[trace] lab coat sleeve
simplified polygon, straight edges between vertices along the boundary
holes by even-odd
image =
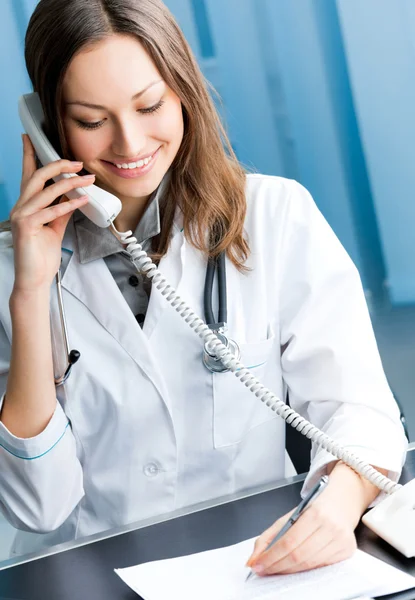
[[[398,480],[405,458],[407,442],[400,419],[399,409],[389,388],[381,363],[358,271],[316,206],[309,193],[297,182],[290,182],[291,192],[287,201],[282,249],[282,271],[280,285],[280,322],[283,375],[289,391],[290,405],[298,412],[340,444],[371,465],[388,470],[389,477]],[[311,466],[302,491],[303,496],[336,458],[313,444],[311,456]]]
[[[57,402],[55,412],[45,429],[37,436],[27,439],[18,438],[7,429],[0,420],[0,508],[6,518],[15,528],[27,531],[43,533],[54,530],[64,522],[74,509],[84,494],[83,487],[82,469],[76,454],[75,441],[67,418],[59,402]],[[10,344],[3,326],[0,321],[0,415],[5,393],[10,357]]]

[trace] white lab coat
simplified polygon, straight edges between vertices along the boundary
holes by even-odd
[[[19,529],[13,552],[20,553],[69,540],[278,479],[293,473],[286,468],[284,423],[229,373],[212,375],[202,364],[202,342],[154,287],[142,331],[102,259],[80,265],[70,226],[63,246],[73,252],[62,281],[70,345],[82,353],[66,385],[57,389],[57,408],[45,431],[32,439],[18,439],[0,422],[0,505],[8,520]],[[227,261],[228,331],[241,347],[243,363],[281,398],[287,384],[292,407],[369,463],[388,469],[395,480],[403,464],[406,444],[398,412],[383,372],[357,271],[306,190],[295,182],[276,177],[248,175],[246,229],[251,250],[248,274],[241,274]],[[198,315],[203,315],[203,295],[206,261],[184,238],[178,213],[169,250],[159,268]],[[8,300],[13,284],[13,257],[9,236],[4,234],[0,256],[0,393],[5,391],[10,357],[11,327]],[[65,355],[53,285],[51,313],[55,373],[65,368]],[[315,448],[306,488],[322,473],[333,456]]]

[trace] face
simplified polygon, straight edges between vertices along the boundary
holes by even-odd
[[[183,138],[183,122],[181,102],[177,95],[166,85],[148,54],[137,40],[129,36],[115,35],[82,52],[73,58],[66,73],[63,84],[64,114],[64,127],[70,148],[76,160],[83,161],[85,169],[96,175],[96,184],[118,196],[122,202],[144,200],[156,189],[175,158]]]

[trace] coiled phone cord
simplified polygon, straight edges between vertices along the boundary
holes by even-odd
[[[167,281],[130,231],[121,234],[112,223],[110,228],[119,241],[124,245],[138,271],[147,277],[186,322],[213,351],[237,378],[269,408],[299,432],[346,464],[385,493],[391,494],[403,487],[380,473],[357,456],[343,448],[327,435],[301,416],[261,383],[246,367],[232,355],[216,335],[192,309],[185,303]]]

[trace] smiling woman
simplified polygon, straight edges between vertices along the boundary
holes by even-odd
[[[85,161],[85,170],[95,174],[99,185],[118,194],[125,202],[117,223],[119,227],[134,229],[145,208],[147,200],[171,165],[169,184],[171,202],[160,207],[161,233],[153,242],[154,257],[159,259],[167,252],[176,207],[182,209],[184,234],[200,250],[216,256],[225,249],[231,261],[241,269],[248,254],[248,246],[243,234],[243,223],[246,209],[245,194],[245,175],[235,156],[206,87],[204,78],[182,33],[167,8],[159,0],[124,0],[116,4],[109,0],[70,0],[44,0],[32,16],[26,37],[25,55],[28,72],[44,108],[46,132],[60,155]],[[129,165],[153,156],[149,164],[133,169],[133,173],[120,171],[116,165]],[[219,241],[212,248],[211,237]],[[59,28],[48,25],[59,22]]]

